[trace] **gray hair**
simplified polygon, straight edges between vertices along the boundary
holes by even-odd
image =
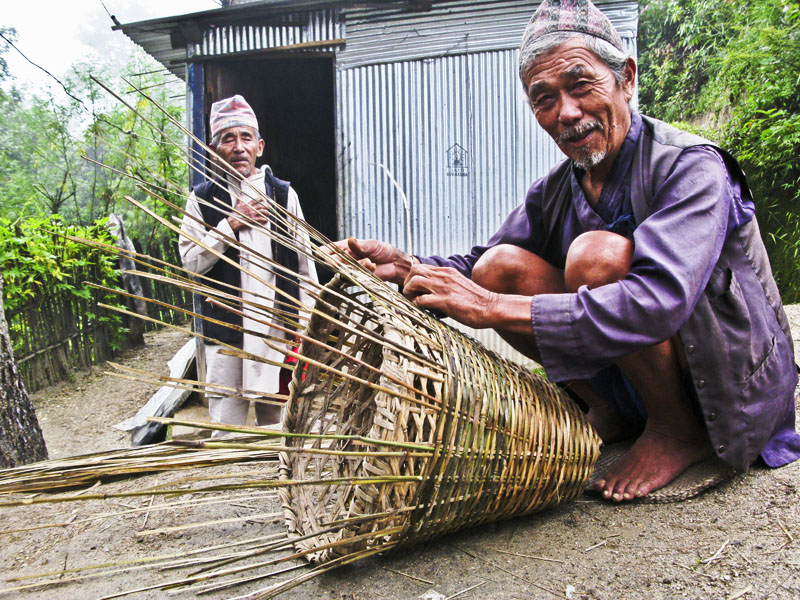
[[[210,145],[213,146],[218,146],[221,138],[222,134],[225,130],[222,130],[213,136]],[[262,139],[260,132],[256,129],[252,127],[247,127],[255,132],[256,140],[258,141]]]
[[[629,55],[619,50],[610,43],[600,38],[582,33],[569,31],[549,33],[535,38],[526,30],[520,47],[519,74],[526,96],[528,95],[528,87],[527,80],[530,73],[540,59],[551,52],[562,44],[570,40],[578,40],[589,50],[599,57],[609,68],[612,72],[618,85],[624,83],[626,66]]]

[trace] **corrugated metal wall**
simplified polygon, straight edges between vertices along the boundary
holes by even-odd
[[[514,206],[521,202],[530,183],[547,172],[564,155],[537,125],[526,103],[517,78],[517,49],[522,33],[536,5],[529,2],[451,2],[428,13],[403,14],[397,11],[347,13],[347,48],[337,56],[340,154],[339,167],[340,233],[379,239],[409,250],[406,228],[410,226],[414,253],[422,255],[460,253],[488,240]],[[599,3],[612,19],[635,54],[636,4],[624,2]],[[407,225],[401,196],[378,164],[387,166],[410,200],[412,217]],[[489,347],[509,356],[509,348],[491,332],[482,331],[473,333]]]
[[[227,25],[211,28],[204,31],[202,43],[193,45],[187,49],[189,58],[216,56],[278,48],[311,42],[320,42],[344,39],[344,27],[339,17],[339,10],[334,8],[329,10],[310,11],[300,14],[288,14],[278,17],[283,23],[268,25]]]
[[[337,57],[342,68],[350,68],[370,64],[421,59],[454,54],[518,48],[523,30],[539,3],[526,0],[452,0],[443,2],[435,2],[431,11],[411,11],[400,3],[393,8],[378,9],[373,6],[360,9],[349,8],[346,12],[347,28],[347,49]],[[596,0],[597,4],[613,23],[623,38],[635,41],[638,21],[638,4],[627,0]]]

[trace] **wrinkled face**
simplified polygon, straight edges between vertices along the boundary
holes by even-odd
[[[264,140],[259,138],[255,130],[250,127],[232,127],[222,131],[219,142],[216,146],[212,145],[214,151],[244,177],[248,177],[255,168],[256,158],[262,155],[264,147]]]
[[[633,92],[635,76],[635,63],[629,59],[626,69],[626,79],[622,84],[618,84],[612,71],[602,60],[576,40],[569,40],[541,58],[530,72],[527,80],[529,101],[539,124],[556,142],[561,150],[581,167],[590,171],[598,166],[610,168],[620,149],[630,127],[630,109],[628,104]]]

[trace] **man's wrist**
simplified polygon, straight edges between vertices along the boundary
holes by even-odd
[[[419,259],[412,255],[407,254],[403,254],[400,259],[395,262],[395,266],[397,273],[395,284],[402,285],[407,278],[411,269],[415,265],[415,260],[420,263]]]
[[[485,304],[484,313],[484,320],[488,327],[517,334],[528,335],[532,333],[531,309],[532,297],[528,296],[490,292]]]

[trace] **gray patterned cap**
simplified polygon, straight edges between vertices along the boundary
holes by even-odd
[[[606,16],[589,0],[544,0],[532,17],[527,27],[524,35],[524,39],[534,39],[549,34],[559,32],[575,32],[593,36],[605,40],[619,50],[623,52],[623,44],[619,34]]]

